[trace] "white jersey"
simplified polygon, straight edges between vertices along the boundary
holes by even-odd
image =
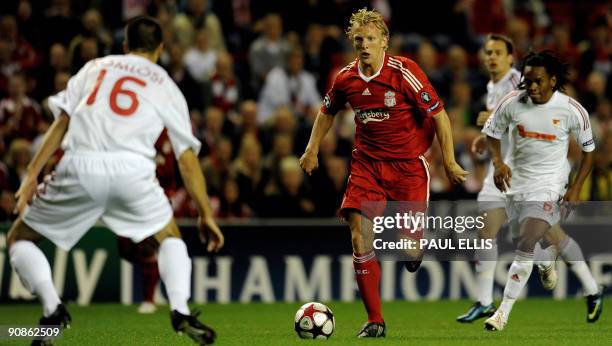
[[[514,91],[504,98],[482,130],[486,135],[500,139],[505,132],[509,131],[511,143],[510,152],[510,157],[513,163],[511,186],[507,194],[514,194],[547,190],[562,194],[568,181],[569,169],[567,158],[570,134],[573,134],[584,152],[593,151],[595,147],[588,114],[584,108],[576,101],[570,97],[558,91],[554,92],[550,100],[545,104],[534,104],[525,91]]]
[[[487,111],[490,111],[492,116],[493,112],[504,96],[505,96],[512,91],[516,90],[520,80],[520,72],[513,67],[497,82],[489,81],[487,85],[487,94],[486,103]],[[504,133],[500,139],[502,156],[506,162],[509,162],[507,153],[509,145],[508,134]],[[493,177],[494,169],[492,162],[490,160],[487,173],[484,181],[484,185],[490,185],[496,190]]]
[[[49,105],[56,117],[63,109],[70,117],[69,127],[61,146],[66,152],[77,151],[112,153],[128,152],[142,155],[153,162],[156,151],[154,146],[163,129],[166,127],[176,158],[191,147],[197,155],[201,145],[193,134],[187,105],[184,97],[174,82],[162,68],[143,57],[133,54],[108,56],[90,61],[74,76],[69,80],[67,89],[49,99]]]
[[[488,111],[493,111],[504,97],[511,91],[516,90],[517,87],[520,81],[520,72],[514,68],[512,66],[508,71],[498,82],[494,82],[490,80],[487,85],[487,89],[486,106]]]

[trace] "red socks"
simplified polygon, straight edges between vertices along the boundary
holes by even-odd
[[[149,302],[154,302],[155,289],[159,280],[159,271],[156,259],[155,261],[151,262],[140,262],[143,274],[143,279],[144,301]]]
[[[381,323],[384,321],[382,317],[379,288],[381,273],[380,267],[375,255],[374,250],[363,254],[353,254],[355,276],[359,290],[361,294],[364,305],[368,314],[368,322],[377,322]]]

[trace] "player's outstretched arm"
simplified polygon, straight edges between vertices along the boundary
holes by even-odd
[[[503,161],[501,153],[501,147],[500,140],[490,136],[487,136],[487,141],[489,152],[491,156],[491,160],[493,165],[495,169],[494,176],[494,181],[496,186],[500,191],[505,192],[511,185],[511,180],[512,174],[511,170]]]
[[[27,173],[15,195],[17,202],[14,212],[22,213],[25,208],[31,201],[36,191],[37,185],[37,179],[42,169],[52,155],[60,146],[66,132],[71,118],[63,111],[56,118],[45,135],[41,144],[27,168]]]
[[[462,168],[455,160],[453,141],[450,121],[445,110],[444,109],[433,116],[436,127],[436,133],[442,152],[445,170],[447,177],[451,183],[456,184],[464,182],[469,173]]]
[[[594,160],[594,156],[593,151],[589,152],[583,152],[578,173],[573,183],[571,184],[563,198],[564,202],[575,202],[579,200],[579,195],[585,180],[586,180],[592,169]]]
[[[318,166],[318,154],[321,141],[327,133],[333,124],[334,116],[332,115],[326,114],[319,111],[315,120],[309,141],[304,153],[299,161],[300,165],[307,174],[311,175],[313,170],[315,170]]]
[[[224,246],[224,237],[221,231],[215,221],[211,210],[207,193],[205,179],[200,167],[198,159],[192,149],[186,149],[180,156],[178,161],[179,170],[187,191],[192,199],[195,203],[198,209],[199,216],[198,223],[201,237],[208,242],[207,250],[211,252],[217,252]]]

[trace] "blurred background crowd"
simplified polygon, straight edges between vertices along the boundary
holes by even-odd
[[[471,141],[480,131],[475,125],[478,112],[483,109],[488,76],[482,65],[480,49],[485,35],[490,32],[503,33],[514,39],[517,62],[530,50],[551,49],[571,65],[572,83],[566,92],[583,104],[589,112],[598,149],[594,169],[581,194],[583,200],[612,200],[612,61],[612,1],[470,0],[413,1],[391,0],[354,1],[338,0],[14,0],[0,3],[0,219],[8,221],[15,201],[14,196],[28,163],[52,120],[45,98],[65,88],[68,79],[89,60],[106,55],[122,53],[123,25],[131,17],[145,13],[157,18],[163,26],[165,48],[160,63],[186,96],[196,136],[202,141],[201,162],[216,215],[221,218],[335,216],[346,184],[355,125],[352,110],[342,111],[320,149],[320,169],[310,177],[303,174],[297,162],[306,145],[321,100],[339,69],[355,58],[344,32],[352,11],[364,7],[378,9],[391,29],[389,54],[409,56],[419,64],[445,102],[453,127],[456,153],[461,165],[472,173],[463,185],[452,187],[446,180],[437,143],[430,151],[432,199],[474,199],[486,174],[487,157],[471,154]],[[177,217],[197,216],[181,182],[168,138],[162,135],[157,145],[158,178],[170,197]],[[570,161],[577,162],[580,150],[570,149]],[[54,162],[50,162],[45,172],[52,171]]]

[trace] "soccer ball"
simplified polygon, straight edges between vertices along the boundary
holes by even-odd
[[[335,328],[335,319],[331,310],[324,304],[316,302],[312,302],[302,305],[295,315],[295,330],[300,338],[307,339],[326,339],[331,336]]]

